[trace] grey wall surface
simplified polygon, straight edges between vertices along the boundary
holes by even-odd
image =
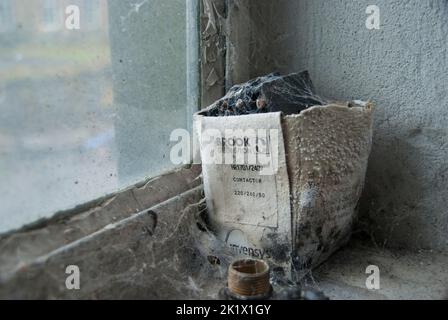
[[[341,100],[352,99],[372,99],[376,105],[374,143],[367,176],[367,183],[361,206],[361,216],[360,227],[365,227],[379,245],[417,248],[448,249],[448,188],[446,181],[448,174],[448,55],[448,0],[438,0],[384,1],[320,0],[252,1],[256,7],[251,21],[257,26],[259,36],[252,42],[260,44],[251,58],[251,77],[277,70],[286,73],[308,69],[319,92],[327,97]],[[366,8],[373,3],[380,8],[381,30],[368,30],[365,25],[367,17]]]

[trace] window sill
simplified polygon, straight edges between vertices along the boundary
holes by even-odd
[[[120,263],[125,265],[127,260],[119,262],[137,243],[144,242],[148,244],[156,228],[162,230],[161,224],[174,225],[183,209],[191,204],[200,202],[202,198],[202,190],[199,165],[190,168],[181,168],[145,182],[124,191],[70,211],[58,214],[53,219],[4,235],[0,239],[0,298],[12,299],[57,298],[95,298],[91,290],[75,292],[65,289],[65,268],[69,265],[79,265],[83,277],[87,282],[85,274],[106,273],[120,267]],[[94,291],[104,287],[107,277],[96,281],[93,277],[89,288],[95,287],[94,282],[98,286]],[[136,253],[135,258],[137,264],[151,263],[145,259],[138,258]],[[164,230],[157,242],[170,233]],[[173,219],[169,223],[164,219]]]

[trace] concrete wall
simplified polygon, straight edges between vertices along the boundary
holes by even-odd
[[[257,26],[259,37],[252,42],[259,44],[252,55],[251,72],[253,76],[277,70],[285,73],[308,69],[320,93],[328,97],[338,99],[372,99],[377,105],[375,124],[374,144],[369,165],[366,188],[361,207],[361,227],[372,233],[377,244],[395,247],[429,248],[446,250],[448,242],[448,187],[446,181],[448,174],[448,55],[448,1],[444,0],[372,0],[368,1],[336,0],[332,1],[312,0],[266,1],[252,1],[256,8],[253,12],[252,21]],[[381,30],[368,30],[365,25],[367,17],[366,8],[373,3],[380,8]]]

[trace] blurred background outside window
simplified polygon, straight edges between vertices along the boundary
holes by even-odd
[[[187,107],[188,97],[196,95],[196,86],[187,86],[187,73],[197,67],[189,65],[187,57],[188,42],[186,1],[182,0],[77,0],[0,0],[0,233],[16,229],[42,218],[51,217],[55,212],[68,209],[122,189],[174,167],[169,158],[171,130],[178,128],[188,128],[192,112]],[[69,4],[80,7],[80,30],[69,30],[65,28],[66,8]]]

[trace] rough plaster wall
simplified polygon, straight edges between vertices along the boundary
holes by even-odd
[[[448,39],[448,0],[414,0],[410,1],[388,0],[358,1],[292,0],[266,1],[257,1],[258,7],[252,19],[257,25],[261,40],[268,39],[269,45],[251,56],[256,60],[250,64],[257,67],[252,76],[274,71],[289,72],[308,69],[320,93],[332,98],[344,100],[356,98],[374,100],[377,106],[375,118],[374,142],[368,170],[366,188],[361,206],[361,225],[367,228],[379,245],[419,248],[448,249],[448,187],[445,182],[448,174],[448,140],[447,135],[448,105],[448,59],[447,55]],[[365,26],[367,5],[376,4],[381,9],[381,30],[368,30]]]

